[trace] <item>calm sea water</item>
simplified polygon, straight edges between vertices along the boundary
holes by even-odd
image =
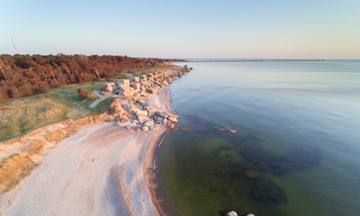
[[[221,215],[226,211],[235,210],[240,214],[254,213],[258,215],[319,216],[360,215],[360,61],[346,61],[326,60],[320,61],[231,62],[190,62],[186,64],[195,69],[170,85],[173,106],[180,116],[177,130],[166,136],[161,145],[160,153],[158,157],[161,192],[168,200],[168,206],[179,215]],[[238,130],[237,134],[215,131],[217,127]],[[189,131],[182,131],[181,127],[188,127]]]

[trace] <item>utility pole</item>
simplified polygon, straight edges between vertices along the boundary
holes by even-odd
[[[15,54],[18,54],[17,49],[14,42],[13,38],[11,38],[12,40],[13,45],[15,50]]]

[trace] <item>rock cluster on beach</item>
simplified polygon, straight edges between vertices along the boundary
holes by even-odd
[[[110,104],[110,109],[109,111],[117,125],[128,128],[132,127],[136,127],[137,130],[147,131],[150,130],[155,130],[159,129],[159,125],[173,126],[172,125],[178,122],[178,116],[168,113],[162,112],[156,109],[152,105],[148,105],[148,103],[141,99],[127,98],[123,100],[119,98]]]
[[[143,75],[139,77],[134,77],[129,80],[122,80],[118,81],[114,91],[114,93],[123,95],[122,99],[118,98],[110,105],[109,115],[110,114],[109,120],[115,121],[117,125],[130,129],[131,128],[141,131],[157,130],[162,124],[173,129],[175,124],[178,122],[178,116],[171,113],[166,113],[156,109],[153,105],[149,105],[147,100],[150,95],[154,94],[157,89],[165,87],[172,83],[180,73],[186,72],[190,71],[186,65],[177,75],[164,72],[160,73],[156,72]]]
[[[126,97],[131,97],[136,98],[143,97],[147,97],[152,94],[154,94],[155,90],[165,87],[172,83],[173,80],[177,79],[175,74],[171,74],[166,72],[158,73],[159,72],[155,72],[132,78],[129,80],[120,80],[116,82],[117,86],[114,91],[115,94],[120,94]]]

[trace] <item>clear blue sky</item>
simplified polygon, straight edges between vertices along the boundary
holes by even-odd
[[[195,0],[171,1],[119,1],[105,0],[101,1],[85,0],[62,1],[42,0],[0,0],[0,53],[15,54],[11,40],[13,38],[20,54],[95,54],[126,55],[136,57],[189,58],[272,58],[325,59],[360,59],[360,0],[327,1],[323,0],[293,0],[281,1],[249,0],[199,1]]]

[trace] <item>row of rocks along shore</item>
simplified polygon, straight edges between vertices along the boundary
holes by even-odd
[[[167,113],[161,110],[157,109],[157,107],[153,105],[149,105],[148,98],[155,93],[157,89],[164,88],[170,84],[179,77],[193,70],[186,65],[175,73],[161,72],[155,72],[146,74],[136,77],[132,77],[128,79],[123,79],[119,80],[114,83],[106,83],[101,85],[101,88],[107,92],[104,95],[116,94],[121,96],[111,103],[108,114],[111,114],[105,121],[115,121],[117,125],[127,128],[127,129],[134,128],[138,131],[158,130],[161,124],[167,126],[174,130],[174,126],[178,121],[178,116],[171,113]]]

